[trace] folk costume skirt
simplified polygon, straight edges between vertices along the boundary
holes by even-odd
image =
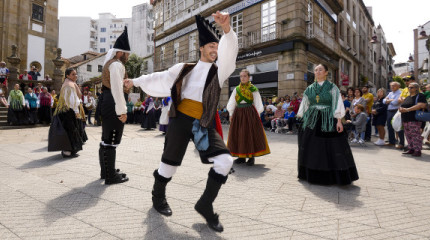
[[[313,130],[309,128],[304,129],[301,127],[299,128],[298,141],[299,148],[298,157],[298,178],[315,184],[328,185],[336,184],[343,185],[347,185],[359,178],[353,156],[347,139],[347,135],[345,130],[339,134],[337,131],[331,132],[322,132],[321,128],[322,122],[320,114],[317,122]],[[334,129],[336,129],[337,120],[333,119]]]
[[[228,137],[227,146],[230,151],[232,156],[243,158],[248,158],[262,156],[270,153],[270,150],[265,133],[260,117],[255,108],[252,104],[239,104],[236,108],[233,114]]]
[[[60,132],[64,131],[67,133],[67,137],[68,143],[64,139],[60,140],[58,138],[50,136],[49,141],[53,141],[56,143],[48,143],[48,145],[54,145],[56,146],[48,151],[60,151],[58,150],[67,151],[71,151],[75,153],[82,150],[83,141],[81,135],[79,131],[80,120],[76,118],[75,112],[71,109],[67,110],[69,111],[59,113],[53,117],[57,119],[55,119],[54,124],[51,124],[50,129],[50,133],[54,136],[58,136]],[[57,120],[60,121],[60,125],[55,124]],[[63,127],[57,127],[61,125]]]
[[[143,120],[141,126],[141,128],[147,129],[147,130],[151,129],[155,129],[156,127],[156,113],[154,108],[150,110],[149,110],[147,114],[146,109],[143,114]]]

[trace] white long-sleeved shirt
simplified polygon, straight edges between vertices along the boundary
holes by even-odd
[[[60,95],[60,98],[63,97],[65,101],[65,104],[77,114],[78,112],[79,114],[80,99],[78,96],[74,87],[66,86],[62,91]]]
[[[133,79],[134,86],[142,88],[144,92],[151,96],[158,97],[167,97],[171,95],[171,87],[183,68],[184,63],[178,63],[167,70],[162,72],[158,72],[147,75],[142,75],[141,77]],[[223,35],[218,46],[218,59],[216,63],[218,67],[218,71],[217,72],[221,89],[224,83],[236,68],[236,61],[238,50],[238,42],[236,33],[231,29],[228,33]],[[182,86],[181,99],[188,98],[202,103],[202,99],[205,83],[209,70],[213,63],[198,61],[198,62],[191,72],[184,77],[183,85]]]
[[[335,100],[337,94],[338,96],[337,104],[335,107],[335,101],[333,101],[332,107],[334,110],[334,118],[335,118],[339,119],[344,117],[345,115],[345,109],[341,95],[337,87],[333,87],[331,90],[332,99]],[[302,101],[299,108],[297,116],[299,117],[303,117],[304,113],[308,110],[310,102],[306,94],[303,95]],[[320,86],[325,82],[323,81],[324,82],[319,82]]]
[[[237,103],[235,97],[237,93],[236,89],[235,87],[230,97],[228,102],[227,107],[226,107],[231,117],[232,116],[237,105]],[[261,96],[258,91],[254,91],[256,92],[253,92],[253,104],[259,114],[264,111],[264,107],[262,103]],[[246,103],[246,101],[242,100],[241,103]]]
[[[117,61],[115,61],[109,66],[110,76],[111,92],[115,102],[115,111],[117,115],[120,115],[128,113],[127,112],[126,102],[124,97],[123,86],[123,82],[125,74],[125,68],[123,64]]]

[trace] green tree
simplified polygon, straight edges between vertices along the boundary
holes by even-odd
[[[405,88],[406,86],[405,82],[403,80],[400,76],[394,76],[393,79],[393,81],[399,82],[400,84],[400,88]]]
[[[125,65],[126,70],[129,78],[136,78],[140,76],[141,76],[142,71],[143,67],[143,62],[144,62],[143,58],[138,57],[136,54],[131,54],[128,61]]]

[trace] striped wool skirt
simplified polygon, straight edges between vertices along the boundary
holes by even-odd
[[[265,155],[270,153],[270,150],[265,133],[261,120],[258,113],[255,108],[252,104],[239,104],[236,108],[234,112],[230,126],[228,138],[227,146],[230,151],[232,156],[243,158],[257,157],[260,156]]]

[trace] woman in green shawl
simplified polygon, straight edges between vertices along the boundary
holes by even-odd
[[[334,184],[346,185],[358,179],[358,174],[353,157],[341,120],[345,114],[345,110],[338,87],[334,84],[326,80],[328,73],[328,67],[322,64],[318,64],[314,70],[316,81],[305,89],[303,98],[297,116],[301,118],[302,125],[299,131],[298,142],[299,146],[298,161],[298,178],[305,180],[311,183],[327,185]]]
[[[240,73],[240,79],[241,83],[234,89],[228,103],[227,109],[230,115],[230,122],[231,120],[227,144],[232,156],[239,157],[233,162],[237,164],[245,163],[247,157],[248,158],[247,165],[250,166],[254,165],[256,157],[262,156],[270,153],[270,150],[262,123],[259,115],[264,109],[259,91],[254,85],[250,83],[250,74],[247,69],[243,69]]]
[[[27,115],[25,111],[25,99],[23,94],[21,90],[19,90],[19,84],[15,84],[14,89],[9,92],[8,103],[9,107],[8,112],[8,120],[7,120],[10,125],[19,125],[26,124],[28,123],[28,119]]]

